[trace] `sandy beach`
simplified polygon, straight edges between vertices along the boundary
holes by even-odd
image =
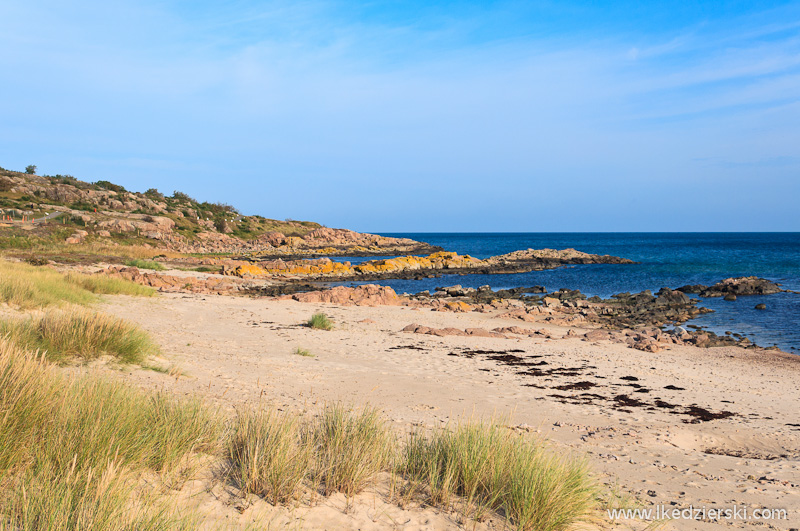
[[[677,344],[659,353],[646,353],[621,344],[587,341],[578,327],[565,339],[569,328],[534,322],[536,329],[547,328],[554,338],[437,337],[400,331],[412,322],[433,328],[495,328],[520,324],[491,313],[449,313],[402,306],[343,306],[261,298],[187,294],[164,294],[154,299],[109,296],[100,309],[140,324],[161,345],[164,358],[153,363],[177,367],[183,376],[175,377],[140,368],[104,370],[140,387],[199,397],[232,411],[239,404],[263,401],[289,411],[313,411],[327,402],[378,406],[399,431],[444,425],[466,417],[504,417],[509,427],[549,438],[560,451],[586,454],[602,481],[635,498],[641,508],[748,510],[747,519],[697,520],[676,519],[662,522],[666,529],[711,529],[719,526],[788,529],[800,527],[800,422],[797,417],[799,356],[732,347],[702,348]],[[221,486],[209,488],[209,478],[198,478],[186,488],[214,522],[245,522],[259,514],[278,528],[418,529],[499,528],[503,525],[490,519],[478,524],[431,508],[399,507],[387,502],[386,491],[361,494],[349,508],[343,497],[290,510],[259,501],[247,507],[233,506]],[[321,311],[333,318],[334,331],[313,330],[303,325],[312,314]],[[788,519],[763,520],[752,517],[756,508],[786,509]],[[642,530],[648,522],[619,520],[612,524]],[[293,354],[296,348],[308,349],[310,357]]]

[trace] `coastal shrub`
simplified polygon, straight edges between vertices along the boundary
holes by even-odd
[[[137,391],[122,384],[89,377],[69,378],[55,372],[41,357],[22,349],[7,338],[0,338],[0,420],[0,529],[28,530],[121,529],[194,529],[193,523],[169,510],[141,491],[139,478],[143,472],[169,474],[178,470],[190,454],[213,451],[218,447],[221,428],[219,417],[196,402],[184,401]]]
[[[197,201],[193,198],[187,194],[184,193],[176,190],[172,194],[171,198],[178,201],[183,201],[191,203],[197,203]]]
[[[311,317],[307,323],[308,326],[313,329],[330,330],[333,328],[333,325],[329,318],[323,313],[316,313]]]
[[[452,430],[439,429],[430,434],[414,433],[408,439],[401,469],[409,480],[421,491],[426,491],[432,504],[449,508],[457,501],[463,501],[468,509],[478,514],[486,510],[502,511],[518,529],[553,531],[562,530],[591,519],[595,510],[598,491],[597,485],[590,475],[585,461],[555,454],[541,442],[527,439],[493,422],[461,423]]]
[[[127,191],[123,186],[116,184],[110,182],[106,180],[100,180],[93,183],[96,188],[112,191],[119,193],[123,193]]]
[[[144,196],[155,201],[165,201],[165,196],[155,188],[151,188],[144,192]]]
[[[162,271],[166,269],[161,263],[150,260],[140,259],[132,259],[125,262],[125,266],[126,265],[130,267],[136,267],[140,269],[147,269],[159,271]]]
[[[309,471],[312,457],[312,447],[303,436],[300,420],[297,416],[269,410],[247,409],[238,413],[234,422],[233,430],[227,445],[227,456],[230,462],[230,476],[243,491],[262,496],[274,504],[290,502],[298,497]]]
[[[388,428],[376,409],[367,407],[359,411],[354,411],[341,404],[328,405],[314,424],[312,434],[315,450],[315,476],[320,482],[326,495],[336,492],[341,492],[347,496],[353,496],[375,482],[376,477],[379,473],[388,469],[393,460],[395,445]]]
[[[48,359],[61,361],[71,357],[87,360],[94,359],[105,354],[110,355],[125,363],[141,362],[147,355],[158,353],[158,347],[152,342],[147,334],[136,326],[121,319],[104,314],[82,309],[70,310],[72,311],[50,310],[40,316],[0,321],[0,333],[21,346],[29,349],[46,351]]]
[[[146,296],[154,295],[155,291],[151,289],[126,280],[99,275],[88,275],[77,273],[63,274],[51,268],[0,260],[0,301],[25,309],[67,304],[87,305],[97,301],[95,294],[124,294]]]

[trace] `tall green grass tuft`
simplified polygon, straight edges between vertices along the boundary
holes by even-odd
[[[307,324],[310,328],[316,329],[329,330],[333,329],[333,325],[329,318],[323,313],[314,314],[308,321]]]
[[[49,267],[31,265],[0,260],[0,302],[5,302],[24,309],[39,308],[69,304],[88,305],[97,301],[96,294],[122,294],[150,296],[154,294],[154,290],[123,279],[119,279],[98,275],[88,275],[76,273],[63,274]]]
[[[227,456],[230,462],[230,476],[243,490],[266,498],[274,504],[290,502],[299,497],[304,482],[307,478],[312,456],[312,447],[303,436],[300,420],[297,416],[264,410],[247,409],[238,413],[234,423],[233,431],[227,445]]]
[[[395,450],[394,439],[376,409],[367,407],[359,411],[353,411],[341,404],[334,404],[326,407],[314,424],[312,434],[316,455],[315,462],[316,476],[321,482],[325,494],[340,492],[352,497],[374,482],[378,474],[389,469]]]
[[[413,433],[407,442],[403,464],[403,472],[418,489],[427,491],[432,504],[451,508],[459,501],[467,506],[466,512],[479,516],[487,510],[502,511],[519,530],[558,531],[592,519],[596,509],[598,486],[590,475],[585,461],[564,456],[557,456],[542,443],[526,439],[495,423],[474,422],[458,425],[454,430],[440,429],[428,435]]]
[[[152,342],[147,334],[136,326],[116,317],[83,309],[77,309],[72,311],[56,310],[49,310],[42,315],[19,319],[0,321],[0,333],[24,348],[46,351],[48,360],[61,361],[71,357],[87,360],[95,359],[103,355],[110,355],[125,363],[139,363],[148,355],[158,353],[158,347]]]
[[[196,452],[212,452],[217,448],[222,426],[218,417],[195,402],[179,401],[159,395],[149,395],[115,383],[92,378],[66,378],[54,372],[42,359],[2,338],[0,344],[0,444],[0,529],[29,530],[56,530],[91,529],[100,531],[122,529],[191,529],[190,523],[142,496],[137,482],[145,470],[168,474],[183,466],[190,455]]]
[[[150,260],[140,259],[131,259],[125,262],[125,265],[132,267],[136,267],[140,269],[148,269],[152,270],[161,271],[166,269],[161,263]]]

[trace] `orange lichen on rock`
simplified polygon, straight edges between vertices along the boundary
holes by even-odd
[[[338,276],[355,276],[415,270],[476,268],[484,265],[484,261],[465,255],[461,256],[453,252],[440,252],[425,256],[407,256],[385,259],[368,261],[353,267],[350,262],[336,262],[327,258],[285,261],[280,259],[260,262],[256,264],[242,264],[227,273],[239,276]]]
[[[444,309],[454,312],[469,312],[473,310],[472,306],[462,301],[453,301],[445,303]]]
[[[467,255],[461,256],[453,252],[438,252],[430,255],[421,257],[415,256],[407,256],[381,260],[377,260],[365,262],[355,267],[355,271],[360,274],[369,274],[412,270],[473,268],[483,265],[483,261]]]
[[[287,261],[279,260],[265,261],[258,264],[242,264],[229,273],[238,276],[316,276],[327,275],[346,276],[354,274],[350,262],[336,262],[326,258],[320,259]]]

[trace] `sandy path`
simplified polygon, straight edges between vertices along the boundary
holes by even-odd
[[[722,525],[782,530],[800,527],[800,417],[796,412],[800,391],[800,357],[755,353],[734,347],[707,349],[680,346],[653,355],[611,343],[594,344],[578,339],[512,339],[465,337],[438,337],[398,332],[411,322],[438,328],[498,327],[520,324],[481,313],[458,314],[426,311],[404,307],[348,307],[236,297],[171,294],[153,299],[109,297],[102,310],[142,324],[165,350],[164,366],[175,363],[188,375],[177,380],[148,370],[130,370],[124,376],[144,387],[162,388],[178,393],[199,394],[226,407],[260,398],[289,409],[315,408],[332,400],[378,405],[400,430],[415,425],[440,425],[467,415],[511,415],[509,423],[524,430],[539,431],[562,447],[589,454],[596,471],[645,503],[683,509],[690,506],[722,509],[763,507],[787,509],[789,520],[708,522],[673,520],[666,527],[677,529],[710,529]],[[457,526],[454,517],[430,511],[401,512],[375,526],[385,528],[398,518],[406,523],[399,528],[432,529]],[[326,311],[337,325],[332,332],[313,330],[300,325],[318,310]],[[693,404],[712,413],[731,411],[734,417],[687,424],[696,417],[685,414]],[[331,527],[367,528],[354,512]],[[311,351],[313,358],[292,354],[297,346]],[[314,513],[310,510],[302,522],[313,528]],[[519,373],[533,368],[544,373],[537,376]],[[556,389],[580,382],[583,389]],[[567,329],[550,327],[560,337]]]

